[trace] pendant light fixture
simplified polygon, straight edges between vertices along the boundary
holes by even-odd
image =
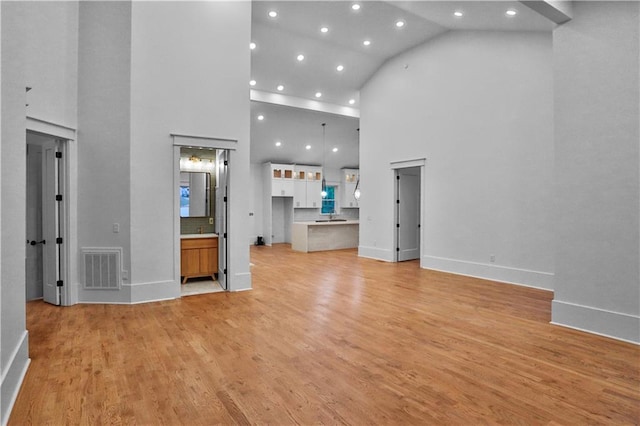
[[[361,192],[359,186],[359,170],[358,173],[357,180],[354,192],[354,198],[357,200],[359,200],[361,195]]]
[[[327,190],[325,176],[324,168],[325,162],[325,137],[326,123],[322,123],[322,136],[323,140],[322,147],[323,151],[322,172],[321,195],[323,199],[327,197]]]
[[[354,192],[354,197],[357,201],[360,199],[361,193],[359,186],[359,167],[358,169],[357,180]],[[358,158],[358,163],[359,161],[359,132],[360,128],[357,128],[358,136],[357,144]]]

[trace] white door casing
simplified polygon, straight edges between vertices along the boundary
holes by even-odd
[[[402,261],[411,260],[420,258],[420,223],[421,195],[420,181],[421,177],[420,168],[414,167],[415,168],[400,169],[396,170],[396,192],[397,196],[396,201],[396,234],[397,253],[396,261]]]

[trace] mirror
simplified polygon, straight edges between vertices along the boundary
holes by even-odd
[[[210,190],[211,177],[209,173],[199,172],[180,172],[180,217],[205,217],[210,216]]]

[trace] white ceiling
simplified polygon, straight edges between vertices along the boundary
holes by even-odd
[[[252,66],[251,78],[257,82],[252,89],[349,107],[349,99],[355,99],[354,108],[358,108],[358,92],[372,74],[387,60],[449,30],[544,31],[551,31],[555,24],[517,1],[360,1],[361,9],[355,12],[351,7],[354,1],[252,1],[252,40],[257,46],[251,53]],[[264,103],[252,102],[251,161],[257,163],[268,161],[296,162],[302,164],[322,164],[321,145],[321,122],[327,122],[327,166],[337,168],[357,165],[358,120],[321,113]],[[330,151],[330,137],[334,144],[340,144],[338,155]],[[509,17],[504,14],[508,9],[517,10],[517,16]],[[406,22],[403,28],[397,28],[395,24],[399,20]],[[266,119],[258,123],[255,117],[262,113]],[[268,12],[273,10],[279,14],[276,18],[269,17]],[[310,141],[313,149],[309,152],[303,148]],[[297,54],[303,54],[306,58],[301,62],[296,59]],[[283,144],[279,149],[275,147],[275,140],[281,140]],[[330,29],[326,34],[319,31],[324,25]],[[463,17],[454,17],[454,11],[462,11]],[[366,38],[371,41],[370,47],[361,44]],[[285,87],[281,92],[275,89],[280,83]],[[340,72],[335,69],[339,65],[344,65],[344,70]],[[316,92],[322,92],[322,98],[315,98]]]
[[[319,165],[337,169],[354,167],[358,167],[358,134],[359,120],[355,118],[271,104],[256,102],[251,102],[251,163],[273,162],[292,163],[311,165]],[[323,151],[323,130],[322,123],[326,123],[325,129],[324,147]],[[265,118],[261,121],[256,118],[262,114]],[[282,146],[276,147],[275,142],[280,141]],[[311,149],[307,150],[305,145],[311,145]],[[333,148],[338,148],[338,152],[333,152]]]

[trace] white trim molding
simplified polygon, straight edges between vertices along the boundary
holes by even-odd
[[[420,167],[426,165],[426,158],[420,158],[411,160],[406,160],[390,161],[390,168],[393,170],[414,167]]]
[[[23,381],[31,361],[28,355],[28,331],[25,330],[16,346],[10,356],[6,367],[2,372],[0,388],[1,400],[0,399],[1,415],[1,424],[6,425],[19,392]]]
[[[553,299],[552,304],[552,324],[567,327],[624,341],[640,345],[640,318],[639,316],[616,312],[593,307],[580,305]]]
[[[160,281],[156,282],[137,283],[122,285],[130,287],[130,298],[131,304],[145,303],[180,298],[180,282],[172,281]]]
[[[392,250],[376,247],[358,246],[358,256],[360,257],[367,258],[389,262],[394,262],[394,258]]]
[[[236,150],[238,145],[238,139],[232,139],[198,135],[192,135],[176,133],[170,133],[170,135],[173,139],[173,146],[195,146],[207,148],[223,149],[232,150]]]
[[[552,291],[554,282],[554,274],[552,273],[488,264],[424,255],[421,260],[421,267],[427,269],[484,279],[505,283],[518,285]]]
[[[315,111],[329,113],[344,116],[358,118],[360,117],[360,110],[352,107],[348,107],[334,104],[285,95],[255,90],[250,90],[250,100],[253,101],[291,107]]]
[[[75,140],[76,136],[76,129],[72,127],[41,119],[33,117],[27,116],[26,130],[56,137],[68,140]]]
[[[234,279],[229,283],[228,287],[229,291],[235,292],[242,291],[251,290],[252,276],[251,272],[242,272],[234,274]]]

